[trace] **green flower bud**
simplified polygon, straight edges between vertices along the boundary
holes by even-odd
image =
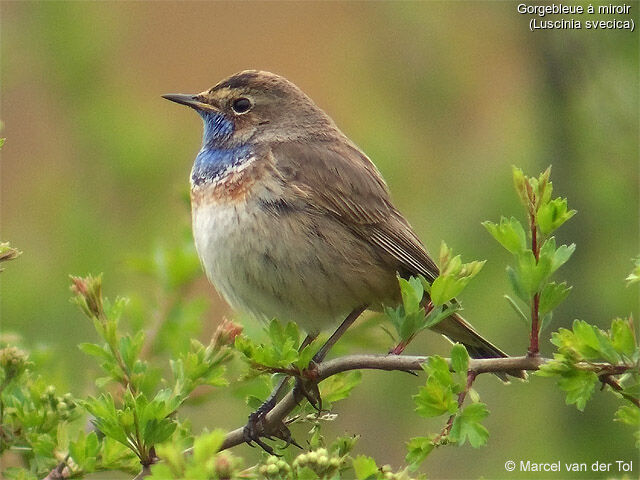
[[[279,470],[278,467],[274,464],[270,464],[266,466],[266,470],[267,474],[271,474],[272,475],[277,474]]]

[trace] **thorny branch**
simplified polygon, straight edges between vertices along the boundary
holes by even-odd
[[[421,371],[423,363],[427,361],[429,357],[423,356],[361,354],[345,356],[320,363],[317,367],[316,378],[319,382],[336,374],[352,370],[368,369],[390,371]],[[540,366],[548,360],[540,357],[521,356],[517,357],[482,359],[469,359],[469,372],[475,375],[483,373],[508,372],[514,370],[538,370]],[[276,436],[286,418],[301,401],[294,397],[293,393],[289,392],[264,419],[260,426],[262,430],[259,434]],[[244,443],[243,426],[228,433],[220,450],[227,449]],[[592,368],[598,368],[595,364]]]

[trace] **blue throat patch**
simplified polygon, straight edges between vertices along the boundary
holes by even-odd
[[[203,142],[202,147],[195,160],[191,174],[192,185],[197,186],[219,180],[229,170],[242,164],[252,156],[252,152],[248,145],[228,147],[227,141],[233,133],[233,123],[220,114],[212,112],[199,112],[204,122]]]

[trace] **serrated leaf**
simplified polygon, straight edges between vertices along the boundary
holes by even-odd
[[[458,373],[462,373],[466,374],[468,370],[469,357],[468,353],[466,349],[462,344],[457,343],[453,345],[451,352],[451,365],[454,371]]]
[[[524,206],[527,207],[529,202],[527,192],[527,185],[528,181],[521,169],[514,166],[512,166],[512,173],[514,186],[519,198]]]
[[[539,315],[543,316],[558,306],[568,295],[572,291],[572,286],[567,286],[566,281],[559,284],[552,282],[545,285],[540,295],[539,306]]]
[[[451,430],[450,438],[462,445],[468,440],[472,447],[477,448],[486,444],[489,434],[487,429],[480,422],[488,416],[489,412],[485,404],[481,403],[475,403],[466,407],[459,413],[455,416]]]
[[[576,210],[568,210],[567,205],[567,199],[557,198],[545,203],[543,203],[537,211],[536,218],[538,225],[543,234],[547,234],[551,233],[576,214]]]
[[[408,442],[407,447],[408,452],[406,455],[405,460],[409,466],[409,471],[416,471],[420,465],[434,448],[433,439],[426,437],[414,437]]]
[[[413,396],[414,402],[416,405],[416,412],[423,417],[433,417],[441,415],[445,413],[455,413],[457,406],[451,386],[446,387],[439,383],[434,378],[428,378],[424,386],[420,388],[419,393]]]
[[[551,273],[553,273],[565,263],[566,263],[574,252],[576,247],[575,243],[568,246],[566,245],[562,245],[555,250],[555,240],[552,236],[545,244],[549,243],[554,251],[553,252],[551,264]],[[542,248],[541,250],[541,256],[542,254]]]
[[[416,406],[416,410],[421,416],[428,417],[437,416],[447,412],[451,414],[457,412],[458,406],[453,391],[454,384],[452,376],[447,363],[444,359],[438,356],[433,356],[422,366],[428,376],[424,386],[420,388],[418,394],[413,396],[414,402]]]
[[[611,330],[611,344],[618,353],[631,357],[637,348],[635,333],[632,320],[630,319],[625,319],[617,318],[612,321]]]
[[[78,343],[78,348],[84,353],[97,358],[108,361],[113,359],[113,355],[108,349],[96,344],[90,343]]]
[[[616,412],[615,416],[615,420],[630,425],[637,427],[640,427],[640,409],[629,405],[624,405],[619,408]]]
[[[493,237],[506,249],[512,253],[517,253],[525,249],[526,249],[526,235],[524,229],[519,221],[514,217],[509,218],[501,217],[499,224],[488,221],[481,223]]]
[[[451,276],[438,276],[433,282],[431,288],[431,300],[435,306],[439,306],[443,305],[457,296],[464,289],[465,283]]]
[[[541,249],[539,258],[537,261],[532,251],[528,250],[522,251],[517,255],[516,276],[521,287],[525,293],[525,301],[539,291],[543,284],[551,273],[551,257],[549,253],[549,246],[545,252],[544,246],[551,245],[547,240]]]
[[[374,459],[370,457],[362,455],[358,455],[352,462],[355,475],[358,480],[366,480],[377,477],[378,468]]]
[[[419,278],[411,277],[406,281],[404,278],[398,277],[404,309],[407,314],[411,314],[417,312],[421,309],[420,304],[424,294],[422,283]]]
[[[441,385],[448,386],[453,384],[452,376],[447,363],[445,359],[437,355],[434,355],[429,358],[427,362],[422,365],[429,378],[435,378]]]
[[[474,261],[466,264],[461,264],[454,270],[450,273],[441,273],[432,283],[430,292],[432,303],[437,306],[443,305],[459,295],[467,285],[480,271],[484,265],[486,261]]]
[[[333,403],[348,397],[353,389],[361,382],[362,374],[360,371],[353,370],[355,371],[344,372],[334,375],[328,378],[321,384],[320,383],[321,397],[325,402]]]
[[[193,451],[194,460],[198,464],[203,464],[214,456],[218,452],[224,441],[225,437],[225,432],[221,429],[217,429],[209,433],[205,433],[199,436],[194,440]]]
[[[583,411],[587,401],[589,400],[598,381],[597,375],[593,372],[574,369],[563,373],[562,377],[558,380],[558,384],[561,389],[566,392],[566,405],[575,404],[580,411]]]

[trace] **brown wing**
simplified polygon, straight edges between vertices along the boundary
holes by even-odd
[[[356,147],[346,142],[317,141],[289,142],[273,145],[272,150],[278,168],[288,182],[305,195],[312,206],[332,215],[357,234],[376,245],[398,262],[400,270],[412,275],[421,274],[432,281],[438,274],[437,267],[408,223],[392,204],[387,186],[373,163]]]
[[[421,274],[432,282],[438,274],[438,269],[408,223],[392,204],[387,187],[376,168],[367,157],[354,146],[346,141],[340,142],[319,141],[313,142],[289,142],[273,146],[272,151],[276,159],[276,166],[286,181],[304,195],[306,203],[326,214],[333,215],[356,234],[379,247],[397,262],[398,271],[412,275]],[[482,337],[466,322],[456,314],[440,322],[434,329],[454,341],[462,342],[474,358],[506,357],[506,354]],[[506,372],[520,378],[527,378],[524,371]],[[507,381],[505,373],[496,373],[502,380]]]

